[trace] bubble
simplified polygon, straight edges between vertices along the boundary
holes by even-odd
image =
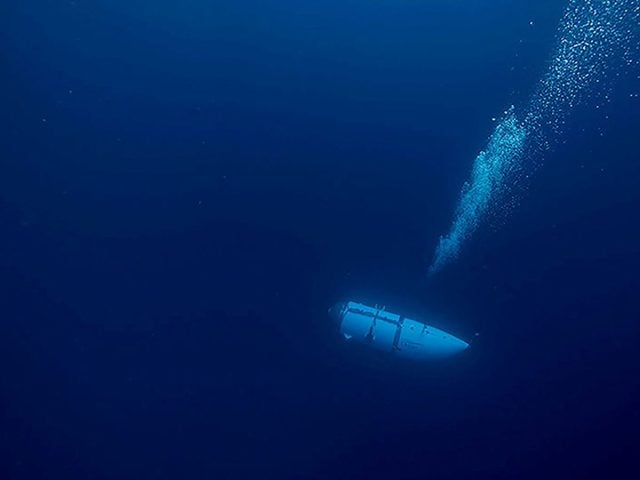
[[[550,60],[547,72],[537,85],[520,121],[516,117],[515,108],[511,107],[497,126],[488,141],[486,149],[478,154],[474,162],[470,179],[463,185],[452,224],[448,233],[440,238],[429,273],[435,274],[458,257],[463,246],[492,211],[507,214],[517,205],[516,192],[535,169],[541,165],[544,153],[560,141],[569,115],[576,107],[589,101],[593,103],[609,101],[608,78],[620,76],[621,71],[637,64],[640,29],[640,0],[570,0],[560,23],[555,51]]]
[[[455,219],[449,233],[445,237],[441,237],[436,253],[435,259],[430,268],[430,273],[436,273],[450,261],[458,256],[461,247],[476,229],[480,220],[486,213],[492,199],[505,184],[504,180],[518,167],[518,161],[523,151],[527,134],[526,128],[517,122],[513,106],[498,125],[490,138],[485,150],[480,152],[475,159],[470,181],[464,184],[458,205]]]

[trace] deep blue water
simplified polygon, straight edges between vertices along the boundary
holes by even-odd
[[[640,275],[640,109],[638,69],[626,71],[613,83],[609,103],[576,109],[561,140],[532,177],[518,206],[499,229],[481,228],[457,261],[431,281],[425,277],[433,249],[451,221],[460,189],[494,125],[490,120],[510,105],[524,103],[547,66],[565,1],[555,0],[380,0],[304,1],[35,0],[0,4],[0,464],[2,479],[306,479],[631,478],[634,470],[640,414]],[[343,342],[327,315],[327,307],[348,297],[382,303],[414,317],[436,311],[450,330],[467,339],[480,332],[470,351],[444,362],[421,365],[359,349]]]

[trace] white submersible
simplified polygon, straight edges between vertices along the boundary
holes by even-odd
[[[350,301],[339,303],[329,309],[329,313],[339,325],[340,331],[345,339],[368,345],[376,349],[393,353],[400,356],[417,360],[427,360],[448,357],[458,353],[469,347],[468,343],[437,328],[418,321],[409,319],[397,314],[389,312],[383,307],[373,307]]]

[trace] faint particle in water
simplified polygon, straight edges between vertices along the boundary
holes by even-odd
[[[463,185],[455,215],[448,233],[440,238],[429,272],[434,275],[458,256],[462,248],[490,212],[499,215],[508,214],[516,203],[515,192],[529,175],[522,172],[534,170],[542,164],[542,154],[560,140],[568,116],[575,107],[590,99],[598,109],[598,95],[603,103],[609,101],[607,78],[621,76],[620,68],[637,64],[640,30],[640,0],[570,0],[560,23],[556,48],[546,73],[537,85],[521,120],[517,120],[514,107],[507,111],[490,138],[487,147],[475,159],[470,180]]]

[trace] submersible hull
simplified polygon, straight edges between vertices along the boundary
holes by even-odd
[[[448,357],[456,354],[468,348],[468,343],[454,336],[434,327],[418,321],[406,318],[401,315],[390,312],[383,307],[374,307],[350,301],[337,304],[329,310],[330,314],[339,324],[342,335],[348,340],[368,345],[376,349],[393,353],[400,356],[418,360],[427,360]]]

